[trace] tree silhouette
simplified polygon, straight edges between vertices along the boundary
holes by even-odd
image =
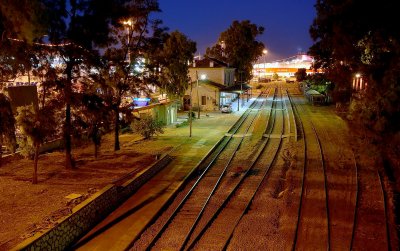
[[[307,75],[306,70],[305,68],[300,68],[300,70],[299,68],[295,74],[296,80],[300,82],[306,79]]]
[[[239,22],[240,21],[235,20],[228,29],[220,34],[217,44],[210,48],[207,48],[206,53],[208,56],[213,57],[229,64],[229,66],[236,68],[236,79],[240,79],[244,81],[249,81],[252,77],[252,72],[253,62],[259,58],[262,54],[264,47],[263,43],[256,40],[257,36],[263,34],[264,28],[256,25],[247,20]],[[243,72],[242,76],[239,76],[239,72]]]
[[[56,13],[55,21],[52,21],[49,32],[49,41],[58,44],[54,48],[63,61],[64,69],[63,73],[59,77],[57,82],[62,94],[65,105],[64,135],[66,159],[66,168],[72,168],[71,141],[71,135],[72,131],[71,122],[73,115],[72,110],[76,93],[76,85],[81,77],[89,72],[91,68],[99,64],[99,49],[119,42],[112,32],[113,29],[122,27],[121,21],[133,17],[141,17],[148,14],[148,7],[154,8],[158,8],[157,2],[152,0],[127,0],[97,1],[93,0],[81,1],[68,1],[70,5],[66,5],[66,1],[58,0],[52,5],[54,14]],[[128,47],[123,46],[123,49],[128,53]]]
[[[165,43],[161,52],[161,54],[165,61],[161,69],[161,77],[163,85],[162,87],[170,97],[181,97],[185,92],[188,87],[190,81],[188,74],[189,66],[187,62],[193,61],[194,54],[196,51],[196,43],[187,38],[186,36],[178,31],[175,31],[170,34]]]
[[[334,83],[337,90],[346,88],[350,89],[352,79],[358,73],[362,74],[363,81],[368,83],[367,88],[359,95],[359,99],[353,99],[352,114],[354,118],[367,128],[371,129],[380,135],[390,135],[400,130],[400,108],[399,104],[400,98],[400,34],[397,24],[397,9],[395,1],[385,1],[379,4],[369,1],[341,1],[327,0],[316,2],[317,15],[310,29],[311,36],[314,40],[314,44],[310,49],[310,53],[315,59],[315,67],[323,67]]]
[[[120,114],[125,108],[122,100],[128,95],[137,95],[142,91],[146,91],[144,83],[145,78],[143,73],[142,64],[145,55],[146,47],[146,37],[149,31],[149,15],[153,12],[159,11],[158,4],[154,1],[143,1],[140,5],[135,1],[135,5],[131,6],[130,17],[124,20],[121,19],[113,28],[111,33],[113,40],[118,43],[113,46],[109,46],[101,58],[101,64],[98,69],[99,74],[92,74],[95,81],[100,84],[103,93],[102,94],[104,100],[113,112],[114,120],[114,151],[120,150],[119,136],[120,126]]]
[[[7,145],[9,149],[13,152],[15,151],[16,143],[15,128],[15,119],[12,111],[10,102],[8,98],[5,94],[1,93],[0,94],[0,167],[1,165],[2,151],[2,147],[3,145]]]

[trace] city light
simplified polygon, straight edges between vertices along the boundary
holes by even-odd
[[[132,25],[132,21],[130,19],[122,22],[125,26],[126,25],[131,26]]]

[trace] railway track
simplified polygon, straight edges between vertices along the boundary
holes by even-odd
[[[224,196],[224,199],[212,204],[208,219],[204,219],[201,229],[197,230],[197,234],[191,240],[190,245],[186,248],[187,250],[198,249],[214,250],[221,249],[227,249],[232,238],[235,230],[249,209],[251,204],[260,188],[262,183],[267,180],[273,165],[276,159],[283,140],[284,126],[285,115],[282,102],[277,102],[282,100],[282,93],[280,99],[275,99],[275,105],[271,111],[274,113],[282,113],[279,121],[277,114],[268,117],[270,118],[267,129],[265,133],[263,142],[259,150],[250,166],[247,170],[234,185]],[[270,136],[276,133],[279,137],[272,139]],[[256,173],[261,175],[254,175]]]
[[[267,112],[268,122],[265,129],[264,138],[260,139],[262,143],[256,154],[252,159],[250,164],[235,171],[237,167],[244,163],[237,160],[232,161],[239,150],[244,138],[243,136],[230,157],[223,157],[221,153],[218,154],[218,159],[227,162],[225,166],[218,176],[217,180],[214,184],[212,189],[201,195],[200,192],[193,192],[200,183],[196,181],[190,190],[171,214],[153,236],[151,241],[147,242],[145,249],[149,250],[153,248],[160,249],[167,248],[177,250],[197,249],[197,247],[206,248],[202,243],[212,243],[206,240],[213,235],[213,231],[219,231],[221,224],[221,219],[224,219],[224,215],[229,215],[235,219],[234,227],[225,232],[224,237],[220,238],[217,246],[222,247],[227,247],[235,229],[248,209],[262,182],[265,178],[278,155],[277,154],[282,143],[284,130],[284,121],[288,116],[283,115],[285,111],[282,102],[277,102],[277,93],[278,89],[275,89],[271,105],[271,109],[265,110],[262,105],[256,110]],[[275,128],[275,122],[276,113],[282,113],[281,117],[280,127]],[[241,209],[234,214],[230,214],[229,208],[236,208],[237,202]],[[268,153],[275,152],[272,158],[264,153],[267,146],[271,148]],[[208,170],[207,180],[216,175]],[[201,205],[201,210],[198,203],[194,203],[194,201],[204,201]],[[273,133],[279,134],[279,137],[270,137]],[[181,229],[185,229],[185,235],[179,233]],[[185,222],[188,225],[187,221],[191,222],[189,227],[181,223]],[[134,249],[143,249],[143,246],[139,247],[134,245]],[[243,196],[244,187],[249,191]],[[196,190],[206,190],[203,184],[201,188]],[[281,92],[279,101],[283,100]],[[193,196],[194,200],[190,200],[189,196]],[[258,172],[261,175],[253,175]],[[267,165],[260,160],[266,161]],[[205,200],[204,194],[208,195]],[[274,145],[270,143],[276,141]],[[196,215],[191,215],[194,211]],[[278,103],[280,107],[276,107]],[[274,132],[278,129],[278,133]],[[213,164],[218,166],[218,163]],[[242,195],[240,199],[237,198]]]
[[[269,104],[269,108],[265,109],[265,101],[257,101],[243,118],[226,134],[226,138],[200,167],[201,173],[196,181],[192,181],[192,186],[184,189],[183,199],[173,205],[174,210],[168,208],[169,214],[154,228],[146,234],[149,240],[139,240],[132,245],[134,250],[168,249],[179,250],[234,250],[240,248],[240,240],[247,238],[242,236],[245,232],[237,230],[252,224],[248,217],[255,200],[259,203],[265,198],[265,189],[271,190],[271,186],[281,182],[280,170],[276,162],[285,137],[285,130],[290,135],[302,135],[304,157],[301,168],[297,171],[299,187],[296,198],[300,201],[295,215],[296,227],[286,236],[294,242],[285,245],[293,250],[302,250],[317,249],[336,250],[339,246],[351,250],[355,247],[354,242],[357,231],[359,204],[360,197],[359,192],[359,174],[357,162],[353,155],[353,168],[349,173],[355,173],[355,183],[347,183],[346,187],[355,185],[355,190],[349,192],[351,209],[348,215],[348,233],[343,234],[338,232],[341,228],[336,225],[344,214],[336,210],[335,198],[331,198],[330,193],[336,194],[339,188],[335,186],[332,171],[335,167],[324,162],[334,161],[335,148],[325,145],[326,131],[318,131],[312,120],[302,121],[299,111],[303,111],[303,107],[294,105],[289,93],[275,88],[272,95],[268,94],[267,99],[273,97]],[[265,113],[267,119],[264,134],[251,132],[259,138],[257,151],[251,151],[251,158],[241,159],[237,156],[243,154],[250,137],[250,130],[261,113]],[[391,250],[387,221],[386,220],[387,250]],[[380,175],[379,177],[381,187],[382,199],[386,200]],[[290,106],[283,102],[286,93]],[[283,207],[282,201],[276,200],[278,207]],[[344,236],[344,243],[338,245],[338,241],[343,241],[340,236]],[[386,204],[384,200],[383,204],[386,219]],[[297,118],[297,125],[289,120]]]
[[[298,213],[297,223],[295,229],[295,236],[293,241],[292,250],[306,250],[310,249],[323,250],[323,249],[330,250],[330,225],[329,202],[327,186],[326,171],[325,163],[322,146],[316,130],[311,120],[309,122],[312,132],[306,132],[303,121],[301,119],[297,106],[293,107],[300,121],[299,125],[303,136],[304,146],[304,157],[302,179],[300,193],[300,203]],[[312,200],[316,198],[324,198],[323,202]],[[314,154],[318,154],[318,158],[314,158]],[[322,182],[319,180],[322,176]],[[315,142],[309,143],[313,140]]]
[[[330,210],[335,207],[335,199],[329,197],[330,189],[328,185],[327,170],[325,163],[324,150],[318,135],[316,128],[310,119],[309,126],[312,130],[312,134],[304,131],[303,122],[296,107],[293,108],[298,119],[300,132],[304,137],[304,157],[302,179],[300,191],[300,205],[298,211],[298,216],[292,250],[316,249],[337,250],[339,247],[351,250],[355,248],[354,244],[356,236],[359,215],[360,193],[360,177],[359,166],[352,150],[351,152],[352,166],[352,172],[355,176],[355,184],[354,207],[351,213],[353,221],[351,225],[348,237],[345,237],[347,243],[337,243],[344,241],[338,236],[346,236],[346,234],[338,233],[338,229],[344,230],[336,225],[333,227],[332,222],[340,222],[347,213]],[[323,178],[323,192],[325,196],[324,206],[319,206],[326,209],[319,212],[325,211],[325,224],[319,226],[319,231],[316,233],[306,231],[317,227],[309,223],[306,227],[302,226],[302,222],[307,220],[304,216],[306,208],[305,203],[307,203],[304,197],[311,191],[306,191],[308,170],[310,163],[309,158],[310,136],[314,137],[318,147],[320,165],[322,172],[321,178],[318,182]],[[386,238],[383,243],[387,243],[387,250],[391,250],[386,207],[386,199],[382,182],[382,178],[377,171],[377,179],[379,182],[379,189],[382,199],[382,204],[385,220]],[[319,207],[315,202],[313,207]],[[346,190],[350,197],[351,192]],[[320,246],[311,246],[316,243]],[[318,215],[314,213],[313,216]]]
[[[387,199],[384,188],[383,179],[382,175],[377,170],[375,173],[377,182],[378,181],[379,185],[378,189],[381,195],[381,202],[382,210],[384,217],[384,223],[385,235],[384,233],[385,240],[379,240],[385,244],[380,245],[379,250],[385,250],[382,248],[386,248],[386,250],[390,251],[392,250],[390,233],[387,214],[388,214],[386,203],[387,205]],[[361,187],[360,180],[361,178],[359,172],[359,168],[356,162],[355,162],[357,173],[357,183],[356,202],[356,206],[354,210],[354,217],[352,233],[351,237],[351,241],[349,250],[355,250],[356,248],[355,242],[356,238],[358,224],[360,224],[360,211],[359,213],[360,208],[361,190],[360,185]]]
[[[222,178],[227,172],[231,162],[233,161],[237,151],[245,138],[254,120],[257,116],[265,101],[262,94],[254,103],[252,107],[248,109],[237,125],[228,133],[223,142],[209,157],[204,163],[204,167],[200,166],[201,174],[194,183],[180,202],[176,207],[171,214],[151,240],[146,249],[150,249],[157,244],[171,248],[178,249],[180,245],[184,244],[186,237],[191,230],[190,225],[186,224],[189,222],[196,222],[196,218],[200,218],[202,213],[201,209],[215,192]],[[169,238],[164,236],[170,236],[174,236],[173,242],[168,242]]]

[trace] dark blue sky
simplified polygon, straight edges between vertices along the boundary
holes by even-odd
[[[308,31],[315,14],[314,4],[316,0],[203,0],[158,0],[162,13],[155,15],[165,22],[163,23],[172,30],[178,30],[182,32],[197,43],[198,52],[204,54],[207,47],[212,46],[217,40],[220,33],[228,28],[233,20],[244,20],[249,19],[251,22],[264,27],[266,32],[258,39],[263,42],[268,50],[267,61],[279,59],[295,55],[298,51],[306,51],[313,44]]]

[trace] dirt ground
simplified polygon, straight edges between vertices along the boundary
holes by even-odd
[[[186,135],[187,127],[176,129],[178,128],[166,128],[165,137],[143,141],[139,135],[133,134],[124,134],[120,136],[121,151],[113,152],[113,135],[106,135],[103,140],[98,158],[94,159],[93,146],[89,143],[81,147],[73,149],[73,155],[77,169],[66,170],[64,166],[65,156],[63,152],[54,152],[41,155],[38,164],[38,185],[32,185],[31,181],[33,169],[33,160],[21,159],[4,163],[0,168],[0,250],[7,250],[39,231],[45,230],[54,225],[57,220],[69,214],[72,208],[109,183],[128,173],[148,166],[156,161],[156,155],[169,151],[186,137],[176,137],[176,135]],[[66,198],[72,194],[77,194],[72,198]]]

